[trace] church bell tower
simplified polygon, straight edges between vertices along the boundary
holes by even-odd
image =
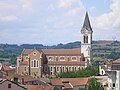
[[[85,67],[91,66],[92,64],[92,60],[93,62],[92,57],[92,33],[93,33],[90,23],[88,14],[86,11],[86,14],[83,26],[81,30],[81,36],[82,36],[81,40],[82,38],[81,43],[81,52],[84,56],[85,60]]]

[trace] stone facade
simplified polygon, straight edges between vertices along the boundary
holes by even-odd
[[[30,75],[34,77],[40,77],[42,74],[43,69],[42,71],[43,66],[42,53],[42,51],[34,49],[24,49],[20,57],[17,58],[17,73],[20,75]]]
[[[82,37],[81,46],[81,50],[80,48],[68,49],[41,49],[43,50],[35,49],[24,49],[20,57],[17,58],[17,73],[21,75],[30,75],[34,77],[42,77],[44,75],[53,75],[57,73],[64,72],[80,70],[81,69],[89,66],[92,65],[92,32],[93,32],[91,27],[90,24],[89,18],[87,12],[85,18],[85,19],[82,30],[81,31]]]
[[[17,58],[17,73],[20,75],[30,75],[34,77],[41,77],[43,75],[53,75],[57,73],[64,72],[80,70],[80,69],[84,68],[84,58],[82,54],[80,53],[80,49],[78,48],[76,49],[45,49],[41,50],[35,49],[24,49],[20,57]]]

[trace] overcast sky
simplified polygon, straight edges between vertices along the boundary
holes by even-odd
[[[120,4],[120,0],[0,0],[0,43],[17,44],[21,44],[25,43],[32,44],[38,44],[51,45],[61,43],[66,43],[70,42],[79,41],[81,40],[81,36],[80,31],[84,21],[86,11],[89,11],[88,12],[93,30],[93,39],[96,40],[110,40],[115,39],[120,40],[120,8],[119,10]]]

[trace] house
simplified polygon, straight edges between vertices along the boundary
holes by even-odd
[[[5,81],[1,81],[0,84],[0,90],[28,90],[26,88],[15,83],[9,80],[3,80]]]
[[[25,85],[24,87],[28,89],[26,90],[59,90],[53,86],[48,86],[36,85]]]
[[[109,70],[111,70],[111,62],[103,62],[99,64],[99,74],[102,75],[106,75],[106,71]]]
[[[7,78],[12,76],[13,74],[14,76],[15,70],[16,69],[11,68],[8,66],[4,64],[0,64],[0,78],[3,79],[7,79]]]
[[[90,23],[88,13],[86,13],[86,14],[83,26],[81,30],[81,34],[82,38],[81,43],[81,48],[65,49],[24,49],[19,57],[17,57],[17,64],[16,68],[17,70],[17,74],[22,75],[30,75],[38,78],[43,77],[47,75],[54,75],[58,73],[72,71],[80,70],[81,69],[92,65],[92,34],[93,32]]]
[[[52,78],[54,79],[50,79],[50,83],[52,86],[56,86],[57,87],[61,90],[79,90],[79,88],[83,88],[87,87],[88,81],[90,79],[86,78]]]
[[[120,90],[120,58],[116,60],[111,63],[111,69],[106,70],[106,72],[108,75],[108,90]]]

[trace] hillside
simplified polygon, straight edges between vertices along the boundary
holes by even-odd
[[[14,61],[16,61],[16,57],[20,55],[23,49],[26,48],[32,49],[34,48],[41,49],[50,48],[54,49],[58,49],[65,48],[63,49],[79,48],[80,46],[80,42],[78,41],[74,42],[73,42],[65,44],[59,43],[61,44],[51,46],[47,46],[40,44],[24,44],[17,46],[19,45],[13,44],[0,44],[0,62],[2,63],[13,64],[17,63]],[[111,60],[115,60],[115,59],[119,58],[120,54],[120,42],[118,41],[93,41],[93,52],[94,60],[97,61]]]

